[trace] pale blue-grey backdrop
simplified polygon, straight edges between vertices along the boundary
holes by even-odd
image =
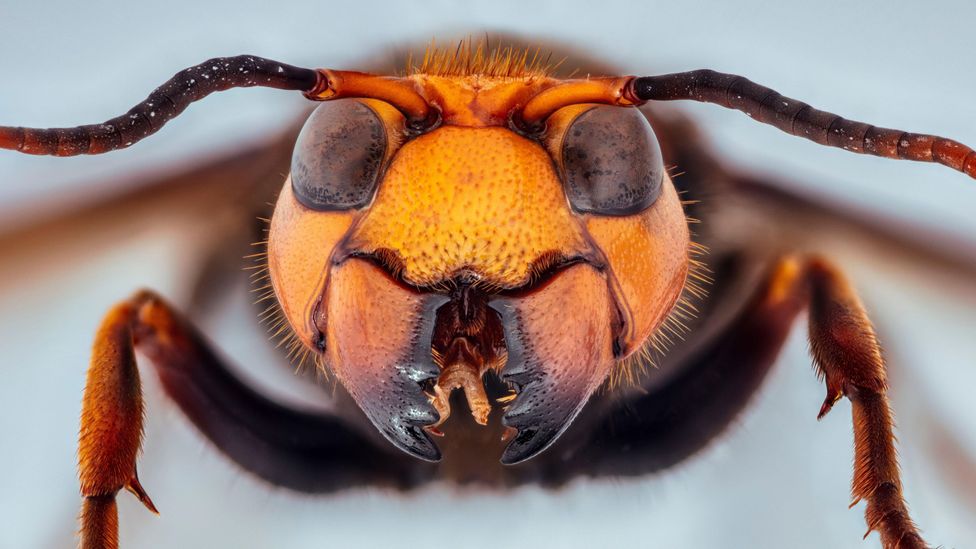
[[[400,44],[489,32],[508,32],[560,41],[604,57],[633,73],[709,68],[740,73],[795,97],[855,119],[950,136],[976,144],[975,4],[962,0],[925,3],[722,1],[664,2],[507,1],[477,2],[281,2],[172,0],[142,4],[101,2],[0,2],[0,124],[47,126],[93,123],[121,113],[175,71],[212,56],[252,53],[301,65],[353,68],[353,61]],[[728,438],[669,474],[641,481],[581,482],[554,494],[531,488],[496,495],[437,486],[403,497],[368,491],[315,499],[270,489],[235,470],[200,438],[148,378],[149,422],[142,477],[163,514],[153,518],[128,496],[120,498],[125,547],[496,547],[876,547],[877,537],[862,543],[862,509],[846,510],[851,454],[847,405],[820,424],[812,421],[823,392],[811,373],[800,326],[759,398]],[[71,542],[78,496],[74,478],[74,449],[81,388],[91,333],[108,304],[144,284],[185,297],[180,268],[189,258],[187,234],[160,222],[150,230],[90,249],[39,250],[19,263],[0,261],[0,548],[62,547]],[[972,456],[976,454],[976,407],[969,393],[976,384],[976,288],[972,282],[889,268],[857,250],[847,250],[848,266],[903,362],[905,385],[895,388],[908,489],[917,517],[935,543],[962,548],[976,544],[971,469],[967,481],[945,473],[937,446],[925,445],[928,427],[918,419],[931,411]],[[715,106],[688,105],[730,162],[795,178],[797,192],[825,195],[866,212],[891,216],[939,246],[948,241],[969,261],[976,261],[976,183],[946,169],[858,156],[813,146]],[[269,90],[238,90],[207,98],[146,143],[112,155],[64,160],[0,153],[0,232],[117,192],[120,175],[165,169],[252,141],[292,118],[304,103],[300,97]],[[249,357],[253,343],[236,338],[232,320],[217,338],[230,356]],[[259,370],[251,375],[267,377],[283,396],[294,381]]]

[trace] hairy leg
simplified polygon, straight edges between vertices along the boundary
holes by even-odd
[[[124,487],[130,489],[152,512],[157,511],[139,483],[136,471],[136,456],[140,447],[142,434],[143,404],[139,379],[132,342],[132,323],[137,311],[137,304],[126,302],[113,307],[105,317],[97,331],[83,399],[79,445],[79,474],[82,494],[84,498],[81,516],[81,546],[85,549],[114,548],[118,546],[118,522],[115,494]]]
[[[925,544],[910,517],[903,495],[894,441],[893,420],[887,394],[886,366],[872,325],[862,304],[850,284],[838,269],[825,258],[814,257],[806,259],[788,258],[781,261],[773,281],[771,297],[792,295],[801,297],[807,304],[809,311],[809,336],[812,353],[818,374],[826,382],[827,394],[817,418],[823,417],[842,396],[851,402],[854,436],[854,473],[852,487],[853,506],[862,500],[867,502],[865,513],[868,529],[865,538],[872,531],[879,531],[883,547],[893,549],[925,548]]]

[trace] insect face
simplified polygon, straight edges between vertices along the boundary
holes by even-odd
[[[286,318],[303,343],[318,353],[378,429],[393,443],[417,457],[435,461],[441,455],[429,436],[450,413],[449,393],[462,389],[477,423],[485,423],[492,407],[482,379],[492,371],[515,392],[501,419],[513,437],[501,461],[516,463],[541,452],[559,436],[618,363],[638,350],[668,315],[683,288],[688,268],[688,234],[678,195],[665,172],[653,130],[637,109],[587,103],[560,106],[529,134],[519,122],[520,109],[562,84],[539,73],[508,76],[416,74],[402,80],[421,96],[440,121],[420,132],[409,120],[410,109],[379,99],[340,99],[323,104],[311,115],[296,145],[291,174],[280,195],[272,221],[268,257],[272,283]]]

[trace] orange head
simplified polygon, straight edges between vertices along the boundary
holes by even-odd
[[[449,394],[462,388],[477,422],[484,423],[491,408],[481,377],[492,370],[516,392],[502,418],[515,436],[502,457],[504,463],[520,462],[543,450],[561,434],[618,363],[640,350],[666,318],[681,294],[689,267],[689,235],[679,198],[663,166],[660,149],[648,122],[626,96],[628,79],[614,78],[561,81],[515,59],[438,59],[410,76],[394,78],[325,70],[310,97],[328,99],[311,115],[296,144],[291,173],[278,199],[270,230],[268,257],[272,285],[286,319],[302,342],[320,356],[388,440],[419,458],[436,460],[440,453],[428,435],[450,414]]]

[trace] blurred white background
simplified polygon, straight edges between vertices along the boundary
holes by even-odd
[[[47,127],[98,122],[123,112],[176,71],[214,56],[251,53],[299,65],[355,69],[353,62],[407,43],[501,32],[555,40],[608,59],[631,73],[657,73],[706,67],[745,75],[783,93],[858,120],[976,142],[975,6],[968,2],[822,4],[752,0],[736,2],[434,2],[292,3],[169,0],[140,7],[110,2],[3,2],[0,10],[0,124]],[[197,435],[146,374],[149,422],[140,476],[163,515],[154,518],[127,495],[119,497],[124,547],[317,547],[340,544],[356,547],[506,546],[807,547],[878,547],[877,535],[862,543],[863,507],[847,510],[852,441],[846,403],[820,424],[813,421],[824,391],[810,371],[801,324],[755,403],[725,440],[670,473],[641,481],[579,482],[557,493],[528,488],[510,493],[488,493],[435,486],[405,497],[367,490],[314,499],[268,488],[239,472]],[[74,473],[77,420],[91,334],[108,305],[144,285],[179,300],[187,295],[184,267],[194,260],[193,222],[175,214],[134,235],[57,243],[0,260],[0,549],[70,546],[79,501]],[[891,356],[897,356],[894,393],[909,502],[931,541],[951,548],[975,544],[973,470],[947,472],[927,422],[934,419],[976,456],[976,407],[970,393],[976,385],[976,282],[926,270],[926,266],[876,262],[869,251],[850,246],[830,249],[850,271],[881,328]],[[795,190],[885,216],[976,263],[976,184],[950,169],[859,156],[815,146],[717,107],[689,103],[687,108],[706,128],[714,145],[730,162],[795,180]],[[55,159],[0,153],[0,233],[117,193],[123,175],[169,169],[257,139],[291,121],[305,103],[297,94],[251,89],[213,95],[137,147],[102,157]],[[228,331],[216,337],[228,355],[247,357],[249,344]]]

